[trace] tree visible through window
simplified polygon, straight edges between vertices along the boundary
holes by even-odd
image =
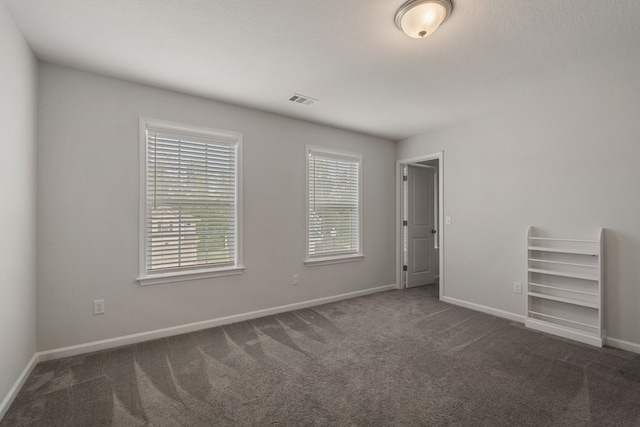
[[[307,215],[307,259],[311,260],[324,258],[347,257],[361,254],[361,210],[360,177],[361,157],[357,154],[337,152],[308,146],[307,153],[308,192]]]
[[[142,249],[144,253],[144,270],[142,276],[164,275],[207,270],[216,270],[239,266],[238,182],[238,134],[198,130],[145,122],[145,156],[146,160],[144,222],[145,235]]]

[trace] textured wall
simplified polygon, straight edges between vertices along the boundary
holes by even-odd
[[[595,238],[599,227],[605,227],[605,326],[610,337],[640,344],[640,228],[637,223],[640,216],[640,142],[640,122],[636,114],[640,109],[640,78],[636,75],[579,91],[561,93],[544,103],[529,104],[480,119],[402,141],[398,144],[397,157],[401,159],[444,150],[445,215],[452,215],[453,225],[445,228],[445,295],[525,316],[525,296],[512,293],[512,281],[526,282],[526,234],[528,226],[535,225],[555,235]]]
[[[38,183],[38,350],[45,350],[231,315],[394,283],[394,143],[389,141],[118,80],[48,64],[40,64]],[[135,281],[138,273],[139,143],[139,116],[242,132],[244,159],[244,271],[243,275],[142,287]],[[363,153],[364,229],[364,261],[315,267],[304,267],[305,143]],[[106,315],[92,316],[92,300],[102,298],[106,299]],[[291,283],[293,273],[300,274],[301,285],[293,287]]]

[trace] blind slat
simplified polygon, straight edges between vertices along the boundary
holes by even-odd
[[[360,249],[360,188],[359,184],[360,176],[360,159],[355,157],[341,154],[332,154],[315,150],[309,150],[308,173],[309,190],[308,198],[308,251],[309,257],[338,255],[359,253]]]
[[[237,137],[233,135],[203,135],[197,132],[180,132],[155,125],[147,130],[147,150],[146,239],[146,268],[149,273],[190,270],[234,265],[237,255],[236,195],[237,191]]]

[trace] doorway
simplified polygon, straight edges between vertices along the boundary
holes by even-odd
[[[397,162],[398,186],[397,211],[399,227],[397,233],[397,287],[401,289],[433,284],[437,285],[440,300],[444,295],[443,247],[444,243],[443,216],[443,152],[402,160]]]

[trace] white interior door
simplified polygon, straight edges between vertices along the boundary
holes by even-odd
[[[407,250],[406,263],[407,267],[406,288],[434,283],[438,262],[435,246],[436,237],[434,208],[435,202],[435,169],[408,165],[407,191]]]

